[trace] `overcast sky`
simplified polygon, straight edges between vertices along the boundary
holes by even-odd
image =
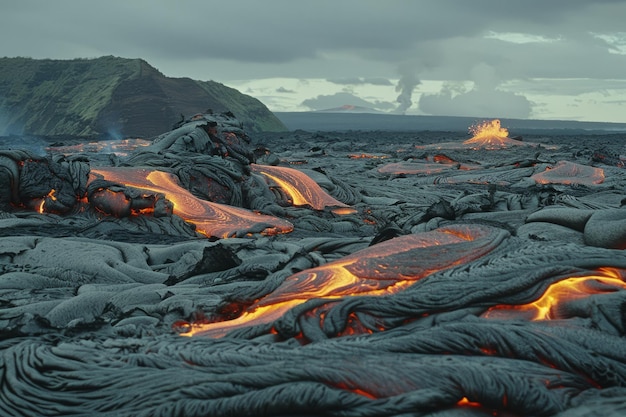
[[[144,59],[167,76],[217,81],[256,97],[274,111],[296,111],[327,108],[351,104],[397,113],[610,121],[626,122],[626,1],[594,0],[319,0],[193,0],[169,1],[147,0],[39,0],[0,0],[0,56],[64,59],[91,58],[106,55]]]

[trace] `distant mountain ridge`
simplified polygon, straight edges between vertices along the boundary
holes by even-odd
[[[151,137],[170,130],[173,124],[181,120],[181,115],[187,117],[210,110],[217,112],[231,111],[248,131],[285,131],[286,127],[265,105],[258,100],[214,81],[199,81],[188,78],[168,78],[142,59],[130,59],[108,56],[94,59],[61,60],[21,58],[0,58],[0,134],[25,134],[47,136],[66,135],[90,137],[95,136]]]

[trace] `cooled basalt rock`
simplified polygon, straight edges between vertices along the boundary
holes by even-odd
[[[307,415],[362,416],[548,416],[623,415],[626,395],[626,255],[621,251],[625,170],[576,151],[579,139],[589,148],[605,138],[528,137],[539,146],[478,146],[471,144],[446,149],[444,160],[436,146],[450,139],[450,133],[335,132],[324,135],[302,132],[244,140],[237,123],[228,115],[209,115],[186,121],[153,144],[124,155],[90,152],[56,157],[6,149],[0,155],[3,208],[0,223],[0,414],[9,416],[74,415],[159,416]],[[246,208],[258,219],[264,214],[289,223],[294,230],[283,234],[262,234],[262,221],[233,238],[209,239],[176,213],[176,200],[149,181],[165,178],[193,204],[213,198],[232,208]],[[41,183],[83,177],[87,166],[86,196],[65,213],[48,212],[55,194],[43,193],[28,208],[21,202],[19,183],[24,161],[53,161],[42,166],[54,175]],[[554,166],[561,160],[604,170],[603,183],[538,183],[530,177]],[[408,160],[455,161],[439,173],[380,173],[381,166]],[[123,204],[115,217],[88,203],[97,194],[114,193]],[[348,207],[332,206],[326,198],[297,204],[288,186],[325,193]],[[317,185],[305,188],[295,175],[274,176],[284,168],[295,169]],[[239,145],[267,149],[254,161]],[[128,184],[137,172],[142,173],[143,188]],[[92,176],[117,171],[116,180]],[[264,169],[263,160],[280,169]],[[211,122],[223,117],[213,133]]]
[[[586,224],[584,229],[585,241],[588,245],[617,249],[622,249],[626,248],[626,209],[607,209],[594,212]]]

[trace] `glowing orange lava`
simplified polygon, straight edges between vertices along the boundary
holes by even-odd
[[[42,198],[40,204],[39,202],[38,211],[39,213],[43,213],[47,210],[45,206],[48,199],[54,201],[58,200],[57,199],[56,195],[56,190],[52,189],[47,195]]]
[[[470,407],[481,408],[482,406],[483,405],[477,402],[470,401],[467,397],[463,397],[462,399],[457,402],[457,405],[463,407]]]
[[[596,275],[575,276],[553,283],[540,298],[530,303],[522,305],[499,305],[492,307],[484,313],[481,317],[496,319],[511,319],[542,320],[567,318],[560,312],[563,304],[595,294],[609,293],[626,288],[624,278],[626,271],[605,268],[598,270]]]
[[[90,181],[97,176],[114,182],[141,189],[164,194],[166,198],[174,204],[173,213],[194,224],[198,232],[210,237],[228,237],[237,236],[250,232],[270,234],[285,233],[293,231],[293,225],[287,221],[275,217],[259,214],[240,208],[211,202],[197,198],[181,186],[176,176],[169,173],[142,168],[99,168],[91,170]]]
[[[600,184],[604,181],[605,176],[602,168],[593,167],[579,164],[567,161],[559,161],[556,165],[541,173],[535,174],[531,176],[534,181],[541,184],[585,185],[590,186]]]
[[[235,329],[273,322],[292,308],[314,298],[322,298],[330,303],[344,297],[368,295],[383,296],[401,291],[420,279],[434,272],[471,261],[484,255],[497,246],[505,236],[506,232],[484,226],[465,226],[458,225],[442,228],[429,232],[398,237],[372,246],[333,262],[297,273],[289,277],[273,292],[259,299],[244,311],[242,315],[232,320],[212,323],[192,323],[184,336],[203,335],[220,338]]]
[[[251,164],[251,171],[264,175],[280,187],[289,197],[293,206],[309,206],[316,210],[322,210],[335,207],[342,208],[335,213],[340,214],[349,214],[357,212],[349,206],[335,199],[327,193],[312,179],[304,173],[292,168]]]
[[[500,119],[495,119],[490,121],[484,121],[470,126],[468,130],[474,135],[472,139],[477,138],[488,137],[508,137],[509,133],[507,129],[502,127]]]

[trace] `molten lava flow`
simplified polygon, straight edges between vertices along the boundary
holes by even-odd
[[[481,315],[486,318],[501,319],[512,319],[521,318],[529,320],[539,320],[567,318],[558,312],[563,310],[562,305],[570,301],[581,299],[593,294],[599,294],[612,292],[622,289],[626,289],[626,283],[623,278],[626,274],[626,271],[611,269],[601,269],[594,275],[579,276],[567,278],[552,284],[538,300],[522,305],[498,305],[491,308]]]
[[[345,210],[351,207],[335,199],[328,194],[312,179],[302,172],[292,168],[251,164],[252,171],[263,175],[275,182],[289,197],[293,206],[309,206],[316,210],[323,210],[327,207],[336,207],[343,208],[336,213],[339,214],[346,214],[357,212],[353,209],[348,213]]]
[[[259,299],[244,311],[242,315],[233,320],[211,323],[192,323],[184,336],[203,335],[220,338],[235,329],[273,322],[292,308],[310,299],[322,298],[330,303],[344,297],[368,295],[387,295],[401,291],[420,279],[432,273],[474,260],[486,254],[498,245],[506,235],[504,231],[484,226],[467,226],[458,225],[442,228],[429,232],[398,237],[372,246],[333,262],[297,273],[289,277],[273,292]],[[351,328],[358,330],[358,325]]]
[[[603,183],[605,177],[603,169],[579,164],[567,161],[559,161],[554,167],[546,169],[544,172],[532,175],[531,178],[538,183],[543,184],[558,184],[571,185],[573,184],[591,186]]]
[[[91,170],[91,177],[99,176],[107,180],[133,187],[164,194],[174,205],[173,213],[196,225],[196,230],[206,236],[229,237],[251,231],[262,232],[267,234],[286,233],[293,230],[293,225],[287,221],[270,216],[258,214],[244,209],[198,199],[187,190],[180,186],[178,179],[175,175],[166,172],[150,170],[143,168],[100,168]]]

